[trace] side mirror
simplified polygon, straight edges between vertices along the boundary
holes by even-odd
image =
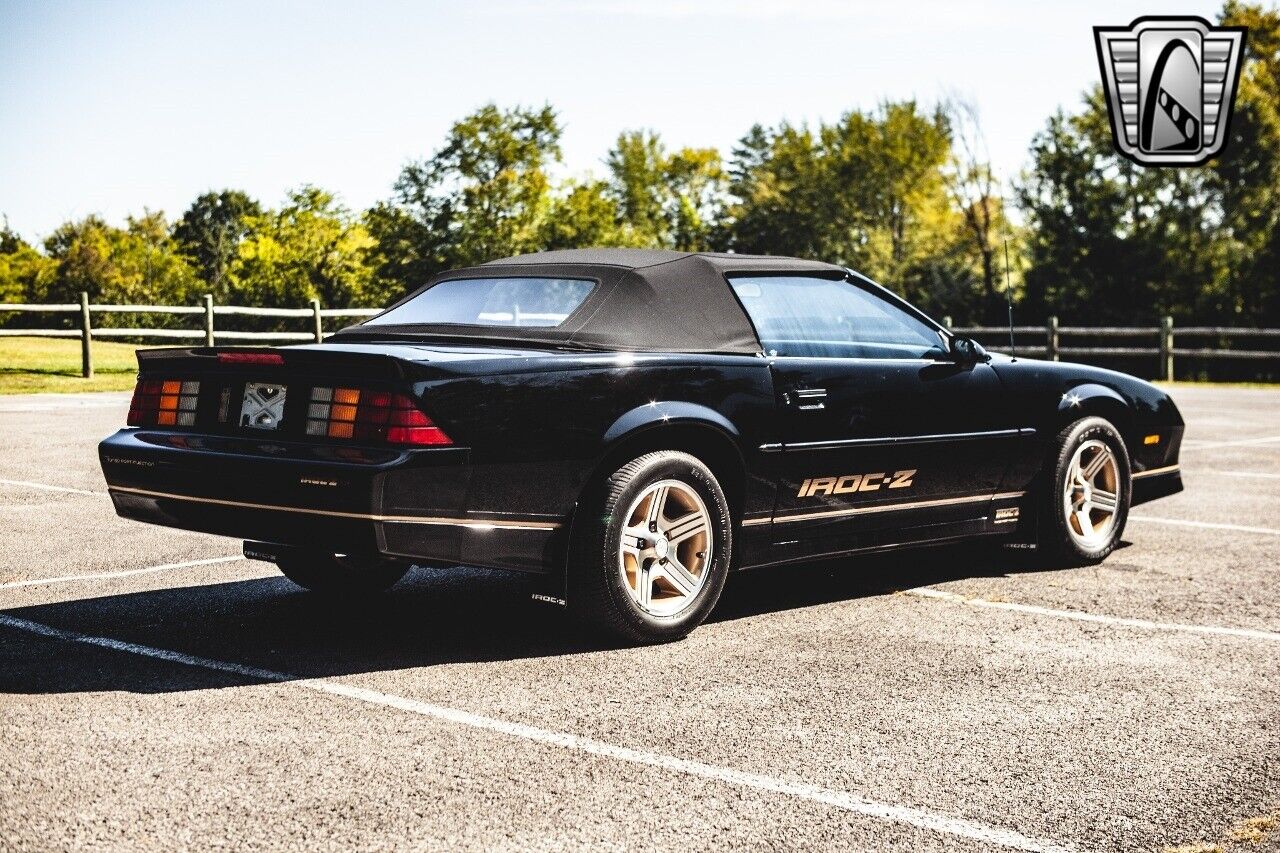
[[[951,341],[950,354],[953,361],[958,364],[965,365],[970,365],[987,362],[990,358],[985,349],[972,338],[960,336],[954,336]]]

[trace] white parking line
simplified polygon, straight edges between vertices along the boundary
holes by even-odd
[[[1131,515],[1127,519],[1135,521],[1208,529],[1217,529],[1261,534],[1266,535],[1280,536],[1280,529],[1222,523],[1206,522],[1141,515]]]
[[[239,561],[247,559],[241,555],[235,555],[173,563],[137,569],[46,578],[4,582],[0,582],[0,589],[35,586],[80,581],[109,579],[162,572],[171,570]]]
[[[1227,471],[1221,470],[1211,470],[1204,473],[1226,476],[1245,478],[1276,479],[1280,479],[1280,474],[1256,472]]]
[[[1171,623],[1096,614],[1080,611],[1062,610],[1009,602],[993,601],[975,597],[969,597],[929,587],[919,587],[903,591],[905,594],[983,608],[1002,610],[1085,622],[1118,625],[1149,630],[1170,631],[1211,635],[1222,635],[1276,642],[1280,642],[1280,633],[1255,629],[1197,625],[1180,623]]]
[[[88,645],[322,693],[329,694],[590,755],[646,766],[817,803],[885,821],[896,822],[1006,848],[1043,853],[1070,853],[1070,849],[1054,842],[1032,838],[1020,833],[910,807],[877,802],[852,793],[786,779],[719,766],[685,758],[624,747],[589,738],[490,717],[324,679],[299,679],[291,675],[108,638],[88,635],[0,614],[0,625],[50,638]]]
[[[36,482],[6,479],[0,478],[0,485],[7,485],[31,488],[41,490],[88,495],[102,495],[106,494],[105,492],[45,484]]]
[[[1259,445],[1280,442],[1280,436],[1272,436],[1248,439],[1221,441],[1186,439],[1182,442],[1182,449],[1201,449],[1222,447]]]

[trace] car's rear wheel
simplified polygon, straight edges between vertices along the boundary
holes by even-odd
[[[1039,547],[1048,557],[1072,563],[1100,562],[1116,548],[1125,525],[1131,497],[1130,463],[1125,444],[1115,427],[1102,417],[1087,417],[1068,425],[1056,438],[1046,470],[1046,487],[1041,493]]]
[[[572,613],[595,628],[632,643],[659,642],[681,638],[705,619],[720,597],[732,557],[733,527],[727,500],[713,473],[695,457],[677,451],[659,451],[636,458],[594,485],[585,498],[576,519],[570,565],[568,605]]]
[[[327,595],[366,594],[384,591],[400,580],[408,570],[408,564],[376,557],[303,552],[277,558],[277,565],[283,574],[293,582],[311,591]]]

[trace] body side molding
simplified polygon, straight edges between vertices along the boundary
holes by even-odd
[[[775,443],[760,445],[759,450],[763,452],[777,452],[794,449],[812,450],[835,449],[858,446],[899,445],[959,441],[979,440],[991,438],[1019,436],[1024,437],[1033,437],[1037,432],[1036,428],[1024,427],[1025,428],[972,432],[941,434],[926,434],[910,436],[897,436],[843,439],[827,441],[803,442],[787,444]]]

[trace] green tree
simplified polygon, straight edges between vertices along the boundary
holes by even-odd
[[[960,215],[961,232],[956,248],[968,258],[973,279],[981,285],[981,290],[961,299],[965,304],[947,308],[948,314],[982,322],[992,322],[1001,315],[1005,296],[1002,286],[998,288],[1001,250],[1013,235],[1013,229],[1006,218],[1001,184],[992,170],[990,158],[976,105],[963,99],[953,98],[944,105],[950,129],[952,144],[951,162],[943,174],[952,203]],[[964,276],[956,275],[950,279],[962,288]]]
[[[318,298],[327,307],[379,304],[381,295],[370,291],[372,274],[366,259],[373,242],[360,218],[338,202],[334,195],[313,186],[304,186],[290,193],[280,211],[267,211],[247,221],[250,227],[227,272],[234,300],[242,304],[296,307]]]
[[[722,226],[722,243],[736,251],[745,253],[822,257],[831,243],[839,206],[826,188],[828,165],[813,133],[806,127],[797,127],[784,123],[774,130],[755,125],[733,151],[728,194],[733,198]]]
[[[193,301],[202,285],[187,259],[177,250],[163,214],[147,211],[141,217],[129,217],[125,229],[110,226],[96,215],[63,224],[45,242],[46,254],[56,265],[38,301],[75,302],[83,290],[96,302],[135,304],[185,304]]]
[[[609,191],[616,203],[620,229],[618,240],[627,245],[668,248],[689,251],[710,249],[724,203],[728,177],[718,151],[713,148],[685,148],[669,153],[658,134],[648,131],[628,131],[621,134],[605,160],[610,173]]]
[[[822,258],[855,267],[929,304],[931,294],[938,289],[937,278],[954,275],[959,218],[948,197],[943,172],[951,157],[948,121],[940,110],[928,114],[911,101],[883,104],[873,112],[852,111],[834,123],[813,128],[783,124],[773,130],[755,126],[735,147],[729,189],[733,199],[724,228],[724,242],[737,251]]]
[[[174,226],[173,236],[182,252],[188,256],[216,299],[223,300],[228,296],[227,272],[236,257],[240,243],[251,234],[251,223],[263,214],[259,203],[240,190],[223,190],[219,192],[207,192],[197,198]]]
[[[0,302],[20,303],[40,301],[56,268],[56,263],[27,243],[15,232],[11,230],[6,219],[0,227]]]
[[[1221,23],[1248,26],[1247,49],[1227,148],[1213,166],[1221,185],[1221,222],[1215,229],[1226,243],[1228,273],[1222,284],[1204,295],[1201,311],[1267,326],[1280,325],[1280,236],[1280,10],[1232,1],[1225,4]]]
[[[547,167],[560,160],[560,125],[552,108],[502,110],[490,103],[453,125],[442,148],[427,159],[406,165],[396,182],[392,198],[369,211],[366,224],[377,243],[375,260],[378,278],[389,291],[416,286],[441,269],[480,263],[494,258],[538,250],[546,233],[545,220],[552,202]]]
[[[544,220],[539,245],[545,250],[580,248],[598,246],[627,246],[630,235],[620,228],[618,206],[604,181],[587,180],[582,182],[570,182],[551,199],[548,213]]]
[[[1225,153],[1202,168],[1141,168],[1115,152],[1105,102],[1098,88],[1087,95],[1081,112],[1070,116],[1058,112],[1032,143],[1032,166],[1016,192],[1029,228],[1026,284],[1028,302],[1035,314],[1057,313],[1087,323],[1132,324],[1169,313],[1175,320],[1270,325],[1280,322],[1280,285],[1274,272],[1280,257],[1280,211],[1280,120],[1276,117],[1280,98],[1280,13],[1233,2],[1224,7],[1223,22],[1251,26],[1231,133]]]

